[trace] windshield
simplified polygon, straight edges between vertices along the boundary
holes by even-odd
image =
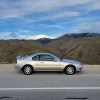
[[[62,59],[62,58],[52,55],[58,60],[61,61]]]

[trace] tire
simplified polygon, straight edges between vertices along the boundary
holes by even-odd
[[[73,75],[74,74],[76,70],[75,71],[75,67],[70,65],[71,66],[67,66],[64,70],[65,73],[69,75]]]
[[[29,75],[33,73],[33,69],[32,66],[28,65],[27,65],[23,67],[23,72],[25,75]]]

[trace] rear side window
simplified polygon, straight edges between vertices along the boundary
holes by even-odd
[[[32,58],[32,60],[37,61],[39,61],[39,55],[35,56]]]

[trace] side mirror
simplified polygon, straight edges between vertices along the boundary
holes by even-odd
[[[58,62],[58,60],[56,59],[54,59],[54,62]]]

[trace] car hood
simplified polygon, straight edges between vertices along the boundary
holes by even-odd
[[[66,59],[62,59],[62,63],[63,62],[69,63],[80,64],[80,62],[74,60]]]

